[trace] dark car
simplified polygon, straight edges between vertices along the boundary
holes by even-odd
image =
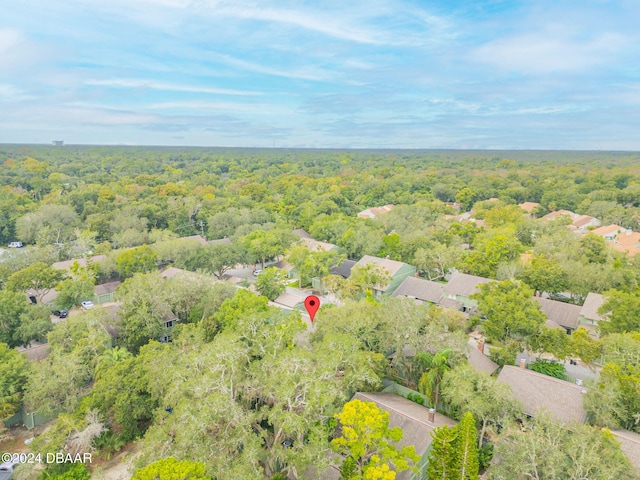
[[[61,318],[67,318],[68,316],[68,311],[66,310],[55,310],[54,312],[53,310],[53,315],[58,317]]]

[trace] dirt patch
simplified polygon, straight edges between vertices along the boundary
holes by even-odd
[[[107,461],[98,457],[93,461],[91,480],[129,480],[132,475],[130,471],[134,459],[138,453],[138,444],[135,442],[131,442],[109,460]]]
[[[21,453],[29,452],[29,447],[23,442],[26,440],[42,433],[51,423],[51,422],[30,430],[23,427],[13,427],[8,429],[2,433],[0,433],[0,452]]]

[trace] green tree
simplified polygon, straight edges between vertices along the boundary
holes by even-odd
[[[467,273],[490,278],[495,278],[499,264],[511,262],[517,258],[521,250],[521,245],[515,236],[513,231],[509,230],[508,232],[496,234],[489,238],[484,238],[479,241],[480,237],[475,238],[478,245],[464,256],[458,265],[461,270]]]
[[[4,343],[12,347],[18,346],[21,342],[17,330],[20,325],[20,319],[23,314],[27,312],[30,305],[24,293],[18,293],[6,290],[0,290],[0,343]]]
[[[421,377],[418,386],[419,390],[429,398],[434,408],[438,408],[439,392],[440,383],[445,373],[452,368],[450,361],[452,351],[449,349],[445,349],[433,354],[426,352],[422,352],[416,355],[416,360],[422,367],[425,371]]]
[[[180,461],[172,457],[169,457],[150,464],[145,467],[138,469],[131,480],[208,480],[211,478],[205,475],[205,467],[203,463],[184,460]]]
[[[88,299],[92,299],[94,295],[94,288],[93,281],[88,280],[70,279],[66,279],[57,286],[58,294],[54,302],[59,308],[67,309],[72,308],[78,305],[83,301]]]
[[[610,256],[609,252],[609,248],[604,238],[604,237],[591,233],[589,233],[580,240],[580,252],[585,259],[587,263],[597,263],[601,264],[606,263]]]
[[[444,426],[436,428],[431,431],[432,440],[429,451],[427,473],[428,480],[447,480],[455,478],[456,464],[456,453],[455,448],[458,432],[457,427]]]
[[[279,296],[286,290],[286,278],[281,270],[274,267],[266,269],[263,273],[258,276],[255,283],[256,290],[262,295],[266,297],[271,301],[275,300]]]
[[[456,418],[460,418],[460,412],[469,411],[480,423],[480,433],[478,441],[478,448],[481,448],[483,439],[490,428],[494,428],[493,432],[496,433],[495,428],[498,424],[521,410],[513,395],[509,386],[496,380],[496,379],[483,372],[478,372],[468,364],[457,367],[446,373],[442,382],[442,397],[453,410],[452,415]]]
[[[479,465],[477,439],[477,434],[474,417],[470,412],[466,412],[457,426],[457,437],[455,443],[455,462],[453,462],[454,468],[452,479],[459,480],[478,480]]]
[[[11,348],[6,343],[0,343],[0,421],[11,416],[18,410],[22,403],[22,396],[25,389],[30,370],[29,365],[25,357],[16,350]]]
[[[20,323],[15,332],[15,338],[24,345],[29,346],[32,341],[46,342],[46,335],[53,327],[50,317],[51,310],[47,306],[41,305],[30,305],[25,312],[20,315]]]
[[[128,278],[137,273],[147,273],[157,270],[157,253],[150,247],[146,245],[142,245],[142,246],[126,250],[118,254],[115,259],[118,272],[124,278]]]
[[[592,371],[595,372],[596,367],[594,362],[602,356],[603,352],[603,346],[598,340],[594,339],[584,327],[579,327],[569,338],[569,343],[568,347],[571,355],[577,357],[587,364]]]
[[[445,277],[461,258],[464,251],[457,245],[448,246],[438,242],[436,242],[428,248],[419,248],[415,253],[414,261],[417,268],[424,271],[428,279],[434,281]]]
[[[7,281],[6,288],[13,291],[22,293],[30,289],[34,290],[37,301],[41,303],[43,298],[49,291],[55,287],[62,278],[62,272],[53,268],[42,262],[36,262],[23,269],[12,274]]]
[[[606,320],[599,322],[599,329],[603,335],[618,333],[632,332],[636,331],[640,332],[640,289],[637,289],[633,292],[611,291],[606,294],[605,303],[599,308],[599,313],[605,316]]]
[[[416,463],[419,459],[413,446],[405,446],[400,449],[391,443],[402,439],[403,433],[400,427],[389,428],[389,414],[374,403],[354,399],[344,405],[342,411],[334,416],[339,422],[341,428],[342,436],[332,439],[331,444],[334,450],[350,458],[355,467],[357,474],[356,478],[364,478],[395,479],[395,473],[391,476],[392,469],[397,473],[411,468],[411,463]]]
[[[566,425],[560,425],[545,417],[540,417],[535,419],[526,421],[522,424],[510,424],[505,426],[505,430],[500,436],[495,448],[492,464],[487,471],[488,478],[499,480],[560,479],[570,479],[587,478],[595,480],[617,479],[626,480],[637,478],[632,466],[622,451],[619,443],[611,433],[586,425],[571,425],[569,430]],[[590,452],[598,452],[597,456]]]
[[[529,337],[526,342],[529,349],[534,352],[539,353],[549,353],[558,359],[565,360],[571,353],[571,336],[567,335],[565,330],[561,328],[550,328],[545,325],[541,325],[538,333]]]
[[[556,293],[564,291],[567,287],[567,276],[562,267],[553,259],[549,257],[541,255],[535,255],[529,264],[527,264],[517,278],[523,281],[533,288],[537,294],[539,292]]]
[[[193,271],[200,270],[213,274],[216,278],[221,279],[226,272],[239,264],[244,262],[246,257],[246,252],[241,245],[233,244],[223,244],[210,245],[196,249],[189,256],[185,262],[185,267],[189,270]]]
[[[546,315],[540,310],[540,306],[533,298],[533,290],[525,284],[518,281],[507,280],[500,282],[485,283],[479,286],[479,292],[473,294],[469,297],[478,301],[478,309],[486,318],[482,326],[488,337],[501,341],[510,338],[523,342],[531,335],[536,335],[546,320]]]

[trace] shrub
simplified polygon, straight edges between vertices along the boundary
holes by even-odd
[[[561,364],[554,360],[537,359],[534,363],[531,364],[529,368],[534,371],[556,378],[566,380],[566,371],[564,365]]]

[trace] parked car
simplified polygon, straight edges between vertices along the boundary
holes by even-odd
[[[0,465],[0,480],[9,480],[13,478],[13,473],[16,466],[20,463],[11,461],[7,461]]]
[[[66,310],[54,310],[53,313],[54,316],[61,318],[67,318],[68,316],[68,311]]]
[[[258,269],[253,271],[253,275],[257,277],[258,276],[263,273],[265,272],[261,269]]]
[[[15,241],[8,244],[9,249],[10,248],[20,248],[24,247],[24,246],[23,242],[19,241]]]
[[[81,304],[82,308],[86,310],[93,308],[95,306],[93,302],[89,300],[81,302]]]

